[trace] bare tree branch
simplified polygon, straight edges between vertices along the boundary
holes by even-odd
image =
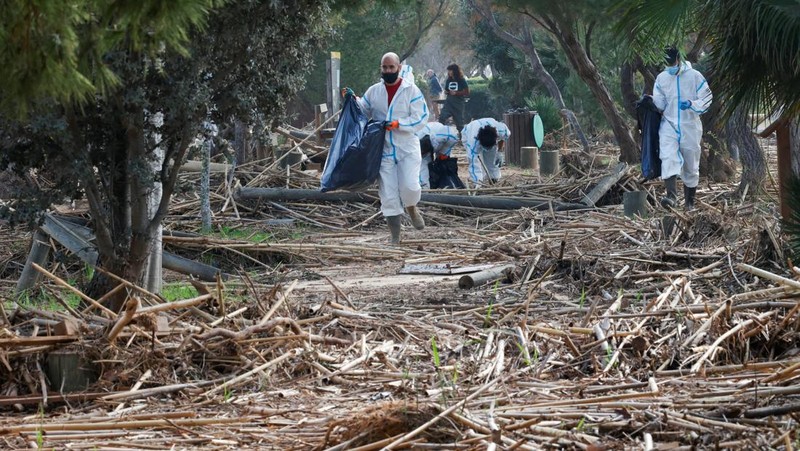
[[[435,14],[426,22],[424,21],[426,2],[423,0],[417,0],[416,16],[417,18],[417,31],[413,40],[407,49],[401,55],[400,60],[403,61],[415,52],[421,39],[433,25],[442,15],[447,5],[448,0],[438,0]]]

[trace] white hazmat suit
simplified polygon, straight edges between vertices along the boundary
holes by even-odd
[[[454,146],[458,142],[457,129],[453,126],[445,125],[438,122],[429,122],[421,129],[416,134],[420,140],[425,136],[430,136],[431,144],[434,150],[434,155],[428,154],[422,158],[419,175],[420,184],[423,189],[430,189],[430,177],[428,164],[432,162],[434,158],[441,156],[449,157]]]
[[[700,115],[706,112],[712,102],[713,96],[708,84],[700,72],[692,68],[691,63],[682,61],[676,75],[670,74],[669,67],[659,74],[654,85],[653,100],[656,107],[663,112],[659,132],[659,137],[662,180],[678,174],[686,187],[695,188],[699,182],[700,143],[703,131]],[[680,109],[680,103],[687,100],[692,104],[686,109]]]
[[[402,215],[405,207],[414,206],[420,201],[421,189],[419,182],[419,173],[421,160],[419,140],[414,134],[427,123],[428,112],[426,102],[418,87],[406,79],[402,79],[401,84],[393,98],[391,105],[387,104],[388,94],[383,81],[372,85],[358,101],[366,115],[376,121],[398,121],[399,129],[386,131],[379,177],[379,194],[381,202],[381,211],[385,217]]]
[[[466,125],[462,131],[462,142],[466,149],[469,166],[468,170],[471,181],[479,186],[483,183],[486,176],[484,168],[488,171],[488,178],[495,180],[500,180],[500,166],[503,159],[502,154],[498,154],[498,147],[496,144],[490,148],[483,147],[478,140],[477,135],[479,130],[488,125],[497,129],[498,141],[507,141],[510,135],[508,127],[503,123],[491,118],[483,118],[472,121]]]

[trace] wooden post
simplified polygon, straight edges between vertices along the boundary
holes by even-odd
[[[66,392],[82,391],[86,390],[89,385],[97,381],[98,376],[96,370],[91,363],[87,361],[76,351],[58,350],[48,354],[47,358],[46,373],[50,382],[50,386],[53,391],[68,393]]]
[[[536,147],[525,146],[520,148],[520,166],[525,169],[531,169],[538,172],[539,170],[539,149]]]
[[[324,140],[322,132],[322,125],[327,113],[328,109],[326,104],[315,105],[315,121],[314,119],[316,133],[317,135],[317,140],[320,145],[324,144]]]
[[[787,121],[776,129],[778,172],[778,178],[780,198],[780,210],[782,218],[786,219],[790,218],[792,213],[788,198],[789,195],[788,190],[789,182],[792,178],[791,157],[791,144],[790,121]]]
[[[540,156],[540,172],[542,176],[549,175],[554,175],[558,173],[560,169],[559,164],[559,150],[542,150]]]
[[[625,216],[630,217],[638,216],[643,217],[648,213],[647,204],[647,191],[632,191],[623,193],[623,204]]]
[[[50,249],[50,245],[46,234],[37,228],[33,234],[31,248],[21,275],[17,283],[15,294],[17,297],[23,292],[33,287],[38,279],[40,273],[33,268],[32,264],[35,263],[41,266],[45,266],[45,262],[49,254]]]
[[[341,106],[340,91],[340,78],[341,56],[340,52],[331,52],[330,59],[326,61],[327,77],[326,101],[328,113],[328,117],[333,114],[339,111]]]

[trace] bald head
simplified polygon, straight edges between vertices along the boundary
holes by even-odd
[[[400,63],[399,56],[395,53],[391,52],[387,52],[389,53],[384,54],[381,60],[382,65],[388,62],[392,62],[398,66],[400,65]]]
[[[392,52],[389,52],[384,55],[381,60],[381,76],[385,83],[389,85],[393,85],[400,82],[398,77],[401,66],[398,55]]]

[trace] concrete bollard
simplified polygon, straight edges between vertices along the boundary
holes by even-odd
[[[539,149],[536,147],[521,147],[520,160],[520,164],[522,168],[527,169],[531,169],[535,171],[539,171]]]
[[[560,169],[559,164],[559,150],[542,150],[540,153],[540,172],[542,176],[554,175],[558,173]]]
[[[623,193],[623,204],[625,216],[630,217],[637,215],[644,218],[648,213],[647,202],[647,191],[632,191]]]

